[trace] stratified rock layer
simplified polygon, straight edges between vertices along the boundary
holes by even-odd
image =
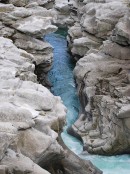
[[[121,1],[107,1],[102,1],[104,2],[92,1],[83,1],[82,5],[77,11],[79,14],[79,22],[69,29],[69,34],[68,39],[72,53],[75,57],[76,60],[80,59],[77,63],[74,72],[78,88],[78,92],[81,104],[81,111],[79,119],[73,124],[72,129],[82,138],[84,145],[84,150],[86,150],[90,153],[108,155],[130,153],[130,28],[130,14],[127,2]]]

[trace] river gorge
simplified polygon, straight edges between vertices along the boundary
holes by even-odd
[[[20,0],[0,0],[0,105],[0,174],[103,174],[130,174],[130,67],[130,0]]]
[[[64,130],[61,135],[63,140],[67,147],[81,158],[88,160],[89,160],[96,166],[103,171],[103,174],[128,174],[130,170],[130,155],[120,155],[108,157],[108,156],[93,155],[83,152],[83,146],[82,142],[67,133],[66,129],[75,122],[78,117],[78,114],[80,109],[80,105],[77,94],[76,85],[74,80],[73,71],[75,64],[68,50],[66,37],[67,31],[64,29],[59,29],[59,31],[55,34],[46,35],[45,40],[48,42],[53,46],[54,50],[54,60],[52,68],[50,72],[49,73],[49,79],[51,82],[52,86],[51,90],[54,95],[59,96],[60,96],[63,101],[64,104],[67,108],[66,127],[65,125]]]

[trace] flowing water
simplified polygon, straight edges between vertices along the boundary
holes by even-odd
[[[108,157],[96,155],[83,155],[82,152],[82,147],[83,147],[81,142],[75,138],[67,134],[66,130],[70,125],[74,123],[78,116],[79,108],[79,103],[76,91],[75,83],[73,77],[74,62],[72,60],[67,48],[67,43],[66,39],[64,35],[67,34],[62,31],[60,34],[53,33],[55,34],[46,35],[45,40],[48,42],[54,47],[54,60],[52,69],[49,74],[49,79],[51,82],[53,86],[51,90],[54,95],[59,96],[62,98],[64,104],[67,108],[68,110],[66,119],[67,123],[61,136],[65,144],[74,152],[82,158],[85,159],[89,160],[95,165],[102,170],[104,174],[130,174],[130,155],[124,155]]]

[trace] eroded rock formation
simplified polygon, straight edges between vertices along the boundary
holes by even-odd
[[[84,150],[86,150],[90,153],[108,155],[130,153],[130,82],[130,11],[128,5],[129,1],[113,1],[109,0],[103,1],[85,1],[79,2],[80,6],[77,10],[79,22],[76,22],[74,26],[69,29],[68,41],[70,46],[71,51],[76,60],[80,59],[77,63],[74,72],[78,89],[79,96],[82,107],[79,119],[75,122],[72,128],[82,138],[84,145]]]
[[[53,49],[51,45],[41,40],[42,37],[47,34],[56,31],[57,27],[51,24],[57,19],[56,11],[50,9],[54,4],[53,0],[41,0],[37,1],[29,0],[12,0],[4,1],[2,0],[0,4],[0,80],[0,155],[0,173],[3,174],[47,174],[51,173],[54,174],[63,174],[61,173],[69,174],[77,172],[81,174],[90,173],[88,174],[102,173],[89,162],[81,160],[66,150],[65,151],[58,142],[58,134],[62,129],[65,123],[66,108],[62,103],[60,97],[56,97],[51,94],[49,90],[40,84],[38,84],[37,77],[34,72],[38,75],[39,80],[42,84],[47,85],[46,75],[52,65]]]
[[[35,67],[32,63],[34,57],[23,50],[19,49],[13,44],[11,40],[0,37],[0,47],[1,69],[0,75],[1,79],[0,84],[0,96],[1,100],[0,109],[0,153],[1,166],[4,172],[7,168],[8,172],[19,171],[27,173],[27,171],[31,173],[44,173],[44,170],[41,169],[35,164],[32,162],[39,163],[44,157],[45,153],[51,153],[51,151],[59,156],[63,153],[63,149],[58,145],[57,140],[58,134],[53,130],[57,131],[61,130],[64,124],[65,120],[65,108],[61,102],[60,97],[55,97],[44,87],[37,83],[36,76],[34,73],[34,69]],[[28,163],[31,164],[24,168]]]

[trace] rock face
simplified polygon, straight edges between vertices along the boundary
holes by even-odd
[[[101,1],[93,3],[93,1],[92,1],[85,2],[84,1],[82,6],[80,1],[77,11],[78,17],[79,15],[80,22],[75,23],[75,25],[71,28],[69,30],[68,40],[72,54],[74,55],[76,60],[82,57],[91,49],[99,49],[99,48],[104,40],[105,40],[111,35],[112,31],[119,20],[122,17],[126,14],[127,9],[126,4],[123,4],[122,1],[109,1],[105,3],[99,2]],[[75,30],[77,30],[77,25],[79,34],[75,36]]]
[[[50,174],[48,173],[57,174],[72,174],[72,170],[75,174],[77,170],[82,174],[98,174],[102,172],[97,169],[88,161],[81,161],[74,154],[70,156],[69,152],[65,151],[58,142],[58,135],[62,130],[65,123],[66,109],[62,102],[60,97],[56,97],[45,87],[38,83],[36,74],[37,74],[40,82],[44,85],[49,85],[47,80],[46,75],[52,65],[53,49],[51,45],[41,40],[41,37],[49,33],[56,31],[57,27],[51,24],[56,20],[56,11],[50,9],[53,4],[53,0],[38,0],[40,1],[23,0],[19,1],[15,0],[4,1],[2,0],[0,4],[0,80],[0,155],[0,174],[9,174],[13,173],[18,174]],[[80,169],[82,165],[82,171]]]
[[[60,27],[67,27],[68,29],[68,26],[73,26],[74,23],[77,19],[75,8],[72,8],[76,5],[77,5],[76,1],[74,0],[61,0],[63,1],[59,0],[55,0],[54,10],[57,15],[57,20],[56,18],[55,24]]]
[[[72,127],[72,131],[79,135],[82,139],[84,144],[84,150],[86,150],[90,153],[105,155],[107,155],[130,153],[130,135],[129,137],[130,129],[130,11],[126,1],[109,1],[83,1],[77,10],[79,17],[79,22],[76,22],[74,26],[69,29],[68,41],[73,55],[76,60],[80,59],[77,63],[74,72],[78,89],[78,92],[81,104],[81,110],[79,119],[76,121]]]
[[[64,152],[57,142],[58,135],[55,131],[60,131],[64,125],[66,112],[64,111],[66,110],[62,103],[60,97],[54,97],[45,87],[33,82],[37,82],[34,73],[34,65],[32,64],[33,56],[22,50],[13,45],[11,40],[0,37],[0,49],[1,69],[0,78],[1,76],[0,87],[0,96],[1,100],[0,109],[0,150],[0,154],[1,164],[3,167],[3,171],[7,169],[9,172],[16,170],[24,172],[30,171],[30,173],[48,173],[32,162],[38,163],[45,160],[47,154],[55,154],[57,158],[63,156]],[[26,168],[26,166],[29,162],[29,164]]]
[[[47,79],[47,73],[51,67],[53,54],[52,53],[52,46],[47,43],[39,40],[36,38],[41,38],[45,35],[49,33],[55,32],[57,29],[57,27],[51,24],[54,19],[55,21],[56,16],[55,12],[51,11],[39,6],[33,2],[23,1],[23,3],[26,3],[26,9],[24,6],[20,0],[20,4],[16,4],[19,2],[17,1],[11,1],[9,2],[13,4],[5,4],[1,3],[0,6],[0,36],[3,36],[12,39],[17,47],[21,48],[34,55],[34,62],[36,66],[36,70],[35,72],[38,76],[39,77],[38,81],[42,84],[46,86],[50,86]],[[13,5],[16,5],[21,7],[17,7]],[[40,75],[43,74],[42,76]]]

